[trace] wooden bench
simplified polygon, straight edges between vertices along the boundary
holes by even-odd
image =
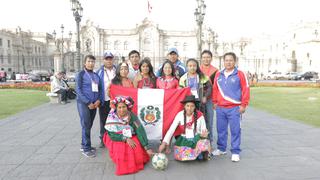
[[[55,104],[62,102],[61,101],[61,94],[56,94],[58,93],[49,92],[51,93],[47,93],[46,96],[48,96],[50,100],[50,103]]]

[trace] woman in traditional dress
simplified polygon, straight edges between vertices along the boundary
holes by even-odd
[[[107,131],[104,135],[103,141],[104,141],[106,147],[109,151],[110,157],[116,166],[116,170],[115,174],[118,175],[130,174],[135,173],[143,169],[145,164],[149,161],[150,157],[153,153],[150,147],[149,149],[147,136],[143,126],[140,123],[136,115],[134,115],[131,111],[134,102],[131,97],[117,96],[110,102],[116,107],[111,110],[107,118],[105,128]]]
[[[209,157],[209,152],[211,151],[210,147],[210,143],[208,139],[208,132],[206,128],[205,120],[201,112],[196,109],[196,105],[199,101],[195,98],[194,94],[186,97],[181,103],[185,104],[184,105],[184,110],[181,111],[176,115],[174,120],[166,134],[159,148],[159,153],[169,148],[171,139],[175,131],[177,130],[182,133],[176,140],[174,147],[174,156],[176,160],[183,161],[187,161],[191,160],[200,159],[207,160]]]
[[[175,73],[174,66],[172,62],[168,60],[166,60],[163,64],[161,68],[160,69],[160,75],[157,79],[156,85],[158,89],[175,89],[179,88],[179,83],[175,75]]]

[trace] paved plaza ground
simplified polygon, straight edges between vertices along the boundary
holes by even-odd
[[[157,171],[152,168],[150,163],[146,165],[144,170],[136,174],[117,177],[113,174],[115,168],[109,157],[107,149],[98,149],[96,158],[86,158],[79,152],[81,133],[79,120],[75,101],[66,105],[52,104],[48,103],[20,113],[5,119],[0,120],[0,179],[28,179],[32,180],[55,179],[59,180],[68,179],[108,180],[117,179],[155,180],[159,179],[175,180],[179,179],[234,180],[266,180],[305,179],[320,180],[320,129],[293,121],[286,120],[253,108],[249,108],[242,121],[242,146],[241,161],[237,163],[230,162],[230,152],[225,156],[216,158],[207,162],[176,162],[171,153],[168,170],[162,171]],[[92,132],[93,147],[99,145],[99,123],[97,115]]]

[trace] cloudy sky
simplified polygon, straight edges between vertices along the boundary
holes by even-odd
[[[313,21],[320,20],[320,14],[318,8],[320,4],[317,0],[291,0],[293,1],[276,0],[205,0],[207,7],[205,22],[208,26],[212,27],[219,35],[220,40],[230,40],[244,36],[249,37],[263,33],[274,34],[278,34],[286,31],[291,23],[299,23],[301,20],[306,21]],[[9,0],[11,1],[0,0],[0,28],[15,28],[19,25],[23,30],[27,30],[51,33],[54,29],[59,32],[62,23],[65,27],[65,31],[75,31],[75,22],[70,9],[70,0]],[[134,28],[136,24],[141,22],[148,14],[147,7],[147,0],[80,0],[84,9],[84,15],[82,23],[85,23],[87,19],[91,19],[95,24],[107,29],[118,28]],[[183,30],[191,30],[195,28],[195,22],[194,11],[196,7],[196,0],[150,0],[152,7],[151,17],[162,29]]]

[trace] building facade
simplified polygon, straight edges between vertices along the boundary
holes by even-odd
[[[32,70],[39,70],[52,71],[53,67],[53,63],[50,51],[48,50],[49,40],[50,35],[46,33],[41,33],[23,32],[19,27],[14,30],[6,30],[4,29],[0,30],[0,70],[5,71],[9,74],[14,73],[25,73]],[[42,41],[36,40],[34,37],[42,35]]]
[[[172,31],[160,29],[158,25],[155,24],[147,18],[145,18],[140,25],[136,25],[136,27],[132,29],[103,29],[93,25],[93,22],[89,21],[81,28],[81,46],[83,54],[92,54],[101,59],[101,57],[105,51],[111,51],[116,56],[116,60],[122,57],[128,58],[128,53],[132,50],[136,50],[140,52],[142,58],[149,57],[156,68],[163,62],[167,55],[168,48],[174,47],[178,48],[180,60],[184,61],[191,57],[196,59],[197,53],[197,30],[185,31]],[[206,29],[203,34],[203,49],[214,49],[214,33],[211,29]],[[97,66],[101,65],[102,61],[98,61]]]
[[[189,58],[197,58],[197,30],[181,31],[173,31],[160,29],[158,25],[154,23],[146,17],[142,22],[131,29],[104,29],[94,25],[92,21],[87,21],[81,28],[80,34],[81,50],[81,60],[80,65],[82,68],[83,62],[83,57],[88,54],[96,55],[97,59],[96,68],[103,64],[102,57],[103,53],[110,50],[115,56],[116,61],[123,58],[128,59],[128,53],[132,50],[138,50],[141,54],[141,58],[148,57],[150,58],[154,67],[157,68],[167,57],[168,49],[175,46],[179,52],[179,56],[180,60],[185,61]],[[32,70],[61,71],[71,72],[76,71],[76,40],[77,34],[69,37],[57,37],[53,34],[29,32],[23,32],[19,27],[14,30],[0,30],[0,65],[1,69],[9,73],[26,73]],[[205,27],[203,31],[202,40],[202,49],[210,49],[217,54],[216,37],[211,29]]]
[[[243,39],[238,41],[238,44],[244,44],[242,55],[239,51],[239,67],[250,72],[260,74],[265,74],[275,72],[280,72],[284,73],[291,72],[298,72],[303,73],[309,71],[314,71],[320,73],[320,35],[318,34],[320,27],[320,22],[299,22],[299,23],[292,25],[290,29],[284,34],[280,36],[272,36],[264,34],[257,37],[250,38],[245,41]]]

